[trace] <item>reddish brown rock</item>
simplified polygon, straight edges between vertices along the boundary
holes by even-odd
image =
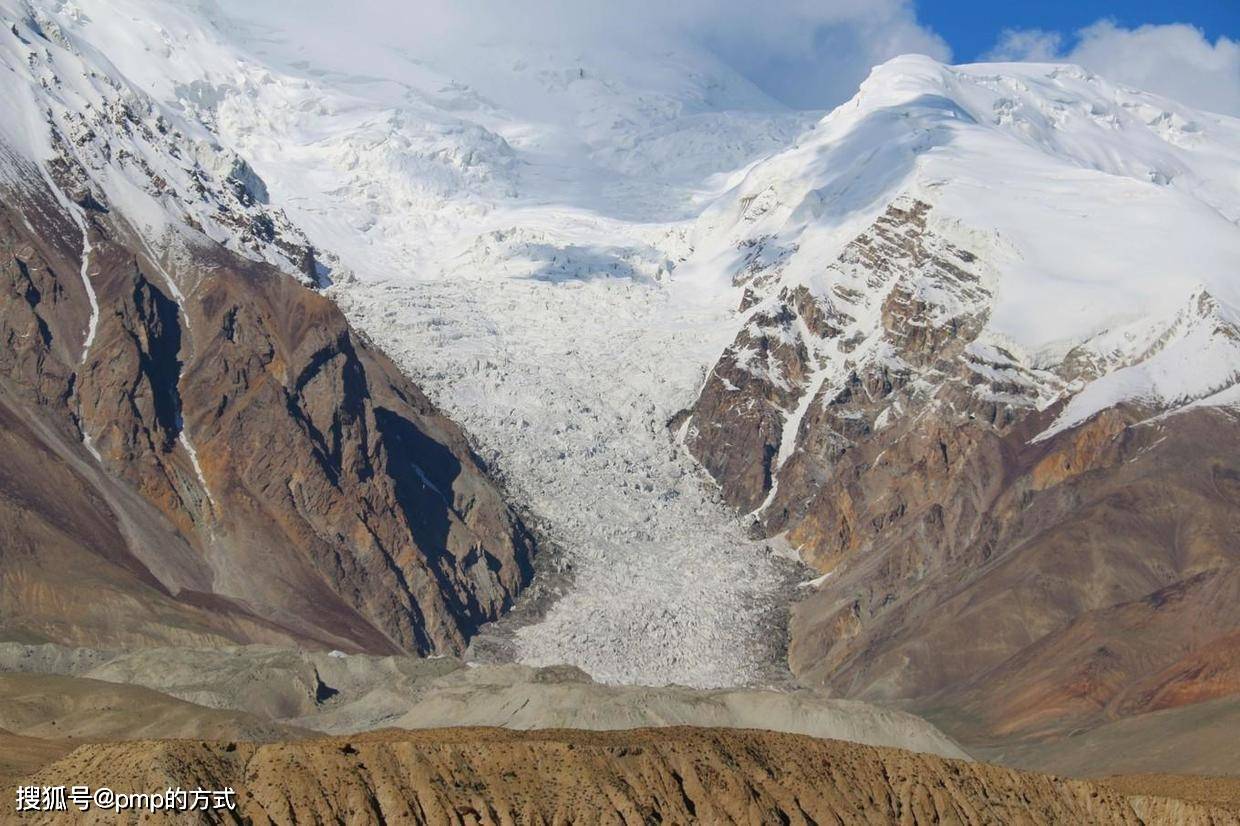
[[[480,625],[504,612],[530,577],[534,544],[460,433],[391,363],[356,334],[331,302],[273,267],[248,260],[201,239],[185,241],[166,261],[154,261],[119,214],[111,213],[68,162],[57,173],[80,202],[90,241],[85,246],[73,214],[39,180],[0,197],[0,338],[8,345],[0,355],[0,435],[12,449],[0,474],[6,541],[0,556],[1,631],[10,636],[106,646],[157,641],[290,641],[367,651],[459,651]],[[80,274],[87,245],[86,270],[99,307],[96,332],[85,348],[92,310]]]

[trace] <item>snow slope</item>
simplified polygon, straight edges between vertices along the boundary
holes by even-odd
[[[174,3],[155,0],[2,0],[5,66],[29,82],[0,86],[4,138],[38,160],[42,101],[72,112],[99,105],[113,84],[202,147],[199,173],[236,182],[282,213],[318,249],[331,294],[472,436],[564,551],[574,583],[539,622],[515,631],[518,657],[533,664],[570,662],[608,681],[726,685],[773,680],[784,637],[778,619],[799,575],[780,555],[752,542],[668,435],[666,422],[693,402],[706,373],[746,319],[784,288],[803,285],[822,297],[843,277],[823,266],[898,198],[926,201],[937,234],[982,256],[992,296],[975,354],[979,367],[1019,375],[1040,407],[1075,393],[1055,427],[1068,427],[1125,398],[1157,405],[1234,403],[1236,309],[1240,302],[1240,122],[1109,83],[1076,67],[1028,64],[948,67],[920,57],[899,58],[875,69],[854,99],[827,115],[787,111],[719,61],[686,43],[664,42],[586,50],[569,43],[508,39],[395,46],[369,39],[365,20],[352,35],[237,0]],[[98,69],[70,93],[38,85],[26,53],[64,48],[11,39],[9,22],[28,18],[76,47],[81,65]],[[185,210],[145,195],[124,201],[158,244],[157,221],[185,222]],[[753,309],[738,313],[740,276],[757,270],[770,276]],[[142,157],[188,187],[186,167],[155,144]],[[825,347],[818,383],[839,380],[851,356]],[[237,239],[191,208],[190,217],[234,245]],[[857,335],[879,322],[873,313],[854,318]],[[924,284],[950,315],[953,297]],[[804,409],[789,411],[785,426],[793,432]]]
[[[1210,397],[1233,383],[1235,308],[1240,307],[1240,120],[1189,109],[1166,99],[1117,86],[1072,65],[988,64],[951,67],[910,55],[876,68],[853,100],[829,114],[791,148],[751,166],[732,190],[707,208],[690,234],[703,278],[722,290],[730,280],[764,282],[751,315],[769,310],[781,292],[803,285],[829,303],[841,273],[823,267],[899,197],[929,203],[931,227],[938,236],[978,255],[989,274],[987,305],[960,307],[934,283],[917,285],[948,318],[967,309],[988,316],[975,353],[1033,383],[1029,394],[1040,408],[1084,388],[1056,427],[1076,425],[1102,409],[1128,399],[1165,406]],[[806,338],[809,349],[820,348],[823,365],[813,382],[844,382],[860,354]],[[878,339],[878,316],[849,308],[856,321],[845,338]],[[1186,319],[1200,317],[1203,294],[1219,324],[1190,324]],[[795,433],[800,411],[789,411],[786,430]],[[1158,365],[1140,366],[1160,352]]]
[[[1042,361],[1120,322],[1160,313],[1203,287],[1230,304],[1240,298],[1236,269],[1240,253],[1240,120],[1189,110],[1165,99],[1117,87],[1076,67],[1029,64],[985,64],[950,68],[921,57],[904,57],[877,68],[854,99],[825,118],[793,148],[753,167],[730,198],[721,199],[708,215],[703,234],[730,242],[770,234],[803,250],[787,267],[787,277],[807,281],[817,261],[845,243],[900,193],[923,198],[975,240],[994,239],[987,245],[1004,272],[990,327]]]
[[[0,69],[7,77],[0,94],[5,116],[0,121],[0,141],[6,149],[0,160],[0,175],[18,191],[25,188],[32,165],[58,198],[67,198],[63,185],[82,189],[74,197],[86,195],[89,178],[109,206],[123,215],[156,260],[174,246],[170,236],[190,242],[203,237],[298,275],[297,251],[305,247],[305,237],[277,210],[267,209],[267,195],[244,160],[222,144],[206,123],[185,116],[127,76],[109,58],[125,54],[125,44],[107,33],[125,30],[106,3],[92,18],[74,3],[38,4],[4,0],[0,6],[5,31],[0,36]],[[53,181],[47,170],[52,162],[62,163],[67,181]],[[74,143],[73,147],[57,146],[51,126]],[[96,18],[112,23],[103,33],[90,28]],[[164,272],[169,289],[178,297],[182,288]],[[86,261],[82,273],[90,292]],[[89,239],[82,238],[83,250],[89,252]]]

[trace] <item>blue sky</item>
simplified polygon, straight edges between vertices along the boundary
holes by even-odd
[[[754,81],[787,104],[809,108],[840,101],[873,64],[901,52],[917,52],[955,63],[995,60],[1076,63],[1114,82],[1157,93],[1204,110],[1240,117],[1240,0],[953,0],[763,0],[766,14],[784,18],[783,37],[756,51],[757,59],[748,57],[754,38],[744,36],[731,52]]]
[[[653,10],[669,6],[679,10],[687,29],[698,34],[718,54],[778,100],[802,108],[828,108],[848,99],[871,67],[901,53],[914,52],[957,63],[1003,60],[1076,63],[1110,80],[1163,95],[1211,111],[1240,116],[1240,0],[954,0],[763,0],[759,5],[750,0],[628,0]]]
[[[1187,23],[1203,31],[1207,39],[1214,42],[1220,35],[1240,40],[1240,0],[1055,0],[997,2],[993,0],[922,0],[916,4],[916,13],[920,22],[942,37],[949,44],[958,63],[979,60],[992,49],[1005,29],[1038,29],[1057,32],[1064,36],[1067,46],[1071,49],[1074,33],[1102,19],[1109,19],[1122,28],[1131,29],[1144,25]]]

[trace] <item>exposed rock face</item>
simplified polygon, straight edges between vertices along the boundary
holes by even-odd
[[[86,783],[124,790],[233,786],[238,792],[238,811],[215,815],[251,823],[316,822],[497,824],[504,823],[841,823],[944,822],[974,824],[1018,821],[1033,824],[1237,823],[1235,813],[1219,806],[1156,797],[1128,796],[1105,786],[895,750],[758,731],[677,728],[598,733],[565,731],[518,732],[460,728],[413,733],[391,732],[288,744],[141,742],[85,746],[39,772],[31,781],[38,784]],[[130,814],[131,822],[165,822],[167,814]],[[113,812],[84,814],[85,822],[116,822]],[[44,822],[36,812],[26,822]]]
[[[908,700],[924,709],[967,709],[963,717],[939,722],[962,736],[1059,733],[1111,719],[1237,692],[1230,652],[1240,617],[1235,605],[1237,501],[1226,480],[1240,470],[1240,456],[1217,447],[1240,436],[1240,423],[1231,414],[1214,411],[1187,412],[1166,423],[1114,427],[1125,413],[1115,410],[1083,427],[1096,434],[1073,433],[1029,447],[1018,428],[1010,436],[973,443],[943,440],[964,467],[956,477],[947,471],[916,497],[917,488],[893,485],[904,509],[894,524],[878,522],[873,508],[859,510],[867,529],[862,542],[817,592],[796,608],[792,662],[808,676],[861,696]],[[1048,487],[1039,467],[1083,467],[1082,472]],[[938,444],[907,439],[930,458]],[[1105,451],[1091,446],[1092,439],[1105,439]]]
[[[698,409],[711,410],[711,416],[693,419],[688,444],[692,453],[719,479],[727,498],[749,512],[761,505],[772,484],[772,473],[783,439],[784,415],[793,412],[819,364],[797,322],[822,339],[838,333],[823,307],[802,287],[793,292],[781,290],[774,308],[756,310],[710,375],[698,403]],[[739,433],[743,437],[737,442],[728,441]]]
[[[8,449],[0,474],[0,635],[105,646],[266,642],[382,652],[460,651],[479,625],[503,613],[531,575],[532,540],[458,430],[384,357],[357,335],[332,303],[310,289],[325,269],[303,233],[275,206],[256,172],[199,124],[156,102],[38,7],[24,7],[4,27],[9,117],[18,128],[0,130],[0,438]]]
[[[767,503],[786,460],[808,432],[820,441],[814,446],[827,462],[872,427],[884,410],[901,401],[896,392],[910,380],[913,367],[932,367],[963,349],[962,329],[976,330],[984,320],[983,301],[988,294],[978,274],[969,268],[975,256],[926,232],[927,203],[906,199],[888,208],[867,233],[860,234],[828,268],[823,280],[831,288],[817,295],[804,285],[778,286],[780,255],[760,266],[763,256],[751,254],[754,264],[742,270],[735,281],[748,285],[743,303],[754,302],[744,327],[711,373],[689,421],[687,443],[691,451],[719,481],[727,499],[748,512]],[[918,289],[929,280],[943,292],[934,303]],[[757,301],[754,287],[778,290],[767,300]],[[860,393],[869,404],[868,416],[859,416]],[[816,470],[803,467],[790,475],[813,475]]]
[[[459,651],[478,626],[504,612],[531,574],[532,541],[456,428],[384,357],[356,335],[333,304],[272,265],[247,259],[185,229],[158,259],[70,156],[44,180],[32,167],[22,185],[0,194],[0,341],[0,436],[8,448],[0,474],[2,631],[12,637],[108,645],[161,642],[289,641],[375,652]]]
[[[937,234],[929,205],[902,198],[845,248],[815,299],[794,301],[773,268],[767,299],[749,294],[750,320],[712,374],[686,428],[688,444],[739,510],[755,512],[759,532],[783,535],[829,577],[794,609],[790,662],[800,677],[846,696],[909,703],[964,740],[1048,734],[1239,692],[1235,663],[1240,515],[1240,417],[1225,408],[1198,408],[1159,418],[1161,408],[1124,404],[1076,421],[1072,402],[1055,402],[1112,367],[1086,347],[1070,352],[1054,370],[1033,367],[983,337],[993,280],[986,261]],[[1237,330],[1203,293],[1175,324],[1233,341]],[[772,365],[757,372],[741,367],[757,340],[771,342]],[[1174,329],[1153,345],[1151,353],[1178,334]]]

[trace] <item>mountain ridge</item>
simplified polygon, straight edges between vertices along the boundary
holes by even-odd
[[[154,509],[133,522],[201,537],[217,511],[247,514],[240,545],[309,547],[309,566],[256,565],[180,543],[145,567],[157,583],[182,587],[210,615],[219,585],[244,633],[207,622],[194,633],[263,642],[316,630],[315,643],[373,650],[459,651],[480,632],[505,656],[536,665],[573,664],[608,682],[724,686],[808,681],[843,694],[938,709],[972,738],[1035,736],[1233,693],[1236,473],[1234,449],[1240,198],[1240,122],[1115,85],[1078,67],[1040,64],[947,66],[913,55],[879,65],[854,98],[823,117],[773,107],[735,73],[689,49],[657,51],[641,66],[560,45],[411,53],[319,54],[232,6],[4,0],[5,107],[14,110],[1,176],[28,200],[11,209],[10,336],[29,395],[69,411],[59,434],[76,460],[121,466]],[[529,537],[485,475],[494,467],[564,553],[545,609],[513,626],[482,626],[506,611],[531,577]],[[315,627],[318,603],[345,606]],[[254,614],[272,588],[281,611]],[[473,445],[436,408],[470,429]],[[271,431],[245,427],[252,410]]]
[[[5,338],[3,402],[16,452],[3,488],[11,519],[3,576],[5,633],[64,642],[276,641],[387,652],[461,650],[482,623],[501,614],[530,577],[533,540],[489,478],[458,427],[447,421],[395,366],[353,331],[333,303],[308,288],[320,273],[314,250],[278,208],[266,204],[266,187],[243,160],[120,78],[107,60],[34,5],[5,27],[2,59],[19,82],[6,85],[5,165],[0,242],[7,289],[0,318]],[[63,499],[22,474],[50,459],[70,498]],[[65,568],[93,574],[87,584],[56,580]],[[93,584],[107,595],[93,602],[79,595]]]

